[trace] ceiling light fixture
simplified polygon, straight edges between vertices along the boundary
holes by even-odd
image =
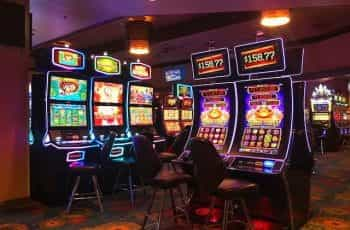
[[[289,9],[280,9],[276,10],[268,10],[262,11],[262,15],[261,19],[260,24],[267,27],[276,27],[288,24],[290,21],[290,13]]]
[[[132,19],[134,20],[129,20],[126,27],[128,37],[129,53],[135,55],[146,55],[150,53],[150,42],[149,40],[150,36],[150,32],[152,24],[150,21],[142,20],[138,20]]]

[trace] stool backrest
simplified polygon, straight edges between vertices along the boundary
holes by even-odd
[[[112,131],[111,131],[107,138],[105,139],[104,144],[101,151],[100,156],[100,161],[102,165],[106,165],[110,161],[110,157],[109,156],[112,150],[114,142],[115,136],[116,138],[116,133]]]
[[[189,134],[190,128],[192,126],[186,126],[175,138],[174,142],[173,143],[170,147],[170,151],[178,155],[178,156],[183,152],[186,141]]]
[[[136,163],[135,162],[135,167],[136,173],[140,176],[142,176],[145,181],[152,179],[159,172],[161,168],[161,163],[159,158],[158,155],[153,148],[152,142],[145,136],[143,135],[138,135],[133,137],[133,144]]]
[[[196,185],[200,191],[207,192],[211,193],[215,191],[224,178],[226,169],[223,161],[213,145],[210,141],[196,137],[191,139],[189,146],[189,150],[191,151],[191,156],[193,160],[194,168],[194,178]]]

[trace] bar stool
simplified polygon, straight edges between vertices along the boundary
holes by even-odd
[[[114,141],[115,133],[111,133],[109,137],[106,140],[99,156],[100,163],[90,163],[83,161],[79,161],[70,163],[68,167],[68,171],[72,176],[76,177],[75,183],[65,212],[69,213],[71,211],[71,207],[74,200],[97,199],[99,207],[101,213],[104,211],[102,203],[102,193],[98,181],[97,176],[103,166],[105,161],[104,158],[109,155]],[[92,181],[93,185],[94,192],[90,193],[77,193],[82,177],[88,177]]]
[[[158,230],[160,229],[162,218],[165,201],[166,194],[168,191],[171,199],[171,204],[175,220],[179,216],[178,211],[182,212],[185,216],[189,224],[189,216],[186,209],[187,204],[184,196],[180,187],[181,184],[185,184],[193,178],[191,176],[183,173],[179,173],[172,171],[165,170],[161,170],[161,163],[159,158],[157,154],[154,150],[152,144],[148,138],[142,135],[133,137],[134,148],[136,157],[136,161],[135,168],[138,174],[141,174],[145,180],[146,184],[150,184],[153,190],[151,201],[147,209],[147,212],[144,219],[142,229],[144,229],[150,226],[156,225]],[[161,199],[161,204],[158,217],[156,221],[152,223],[147,223],[151,215],[154,202],[156,195],[158,191],[162,191],[163,195]],[[174,189],[180,194],[183,207],[176,207],[175,203],[174,194]]]
[[[212,196],[209,214],[207,217],[206,222],[208,224],[212,212],[214,208],[216,198],[224,200],[224,206],[222,224],[222,229],[224,230],[228,229],[228,224],[231,222],[238,222],[233,220],[234,201],[239,201],[246,219],[245,225],[250,229],[253,229],[247,207],[245,201],[247,197],[257,195],[258,189],[257,184],[241,179],[225,178],[225,172],[226,170],[225,165],[212,143],[207,140],[199,138],[192,138],[189,147],[193,161],[194,167],[194,181],[198,190],[200,191],[207,192]]]

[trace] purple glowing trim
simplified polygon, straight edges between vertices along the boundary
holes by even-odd
[[[286,65],[285,54],[284,43],[282,38],[273,38],[275,39],[270,39],[262,41],[247,43],[234,46],[235,58],[236,65],[236,69],[238,76],[243,76],[256,75],[266,73],[271,73],[275,72],[284,71],[286,70]],[[276,40],[280,40],[281,42],[283,62],[283,67],[284,68],[270,71],[264,71],[252,73],[242,73],[244,74],[239,73],[239,69],[237,57],[238,56],[237,53],[236,49],[239,47],[249,45],[253,45],[262,43],[270,41],[274,41]],[[280,78],[278,77],[277,77],[275,78]],[[260,79],[265,79],[263,78],[262,78]]]
[[[61,68],[69,70],[81,70],[85,69],[85,54],[79,51],[73,49],[60,47],[53,47],[52,49],[51,56],[51,60],[52,64]],[[79,67],[72,67],[55,62],[54,58],[56,49],[57,51],[62,50],[68,51],[79,55],[82,57],[82,65]]]
[[[152,69],[151,66],[144,63],[138,62],[131,62],[130,65],[130,76],[136,79],[141,80],[147,80],[152,79],[152,71],[151,73]],[[149,77],[147,78],[139,77],[133,74],[132,71],[132,66],[134,65],[140,65],[144,66],[149,69]]]
[[[120,75],[121,73],[121,63],[119,59],[114,58],[110,56],[95,56],[94,59],[94,70],[99,73],[101,73],[107,75]],[[106,58],[112,60],[117,63],[118,63],[118,72],[115,72],[111,73],[102,71],[97,69],[97,59],[99,59],[100,58]]]
[[[193,53],[191,55],[191,59],[192,75],[194,80],[200,80],[211,79],[220,78],[229,77],[231,74],[231,65],[229,53],[229,49],[227,48],[221,48],[217,49],[214,49],[206,51],[204,51]],[[227,56],[228,64],[227,62],[229,72],[228,73],[227,75],[218,76],[212,77],[200,78],[196,78],[194,73],[193,66],[193,60],[192,56],[195,55],[206,53],[208,53],[218,51],[223,51],[221,50],[226,50],[227,54]]]

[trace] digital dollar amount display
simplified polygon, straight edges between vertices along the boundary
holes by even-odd
[[[218,49],[201,52],[192,54],[191,57],[193,74],[193,78],[196,80],[206,78],[226,77],[231,75],[230,61],[229,57],[229,53],[227,48],[221,48],[223,49]]]
[[[259,74],[264,73],[281,71],[285,70],[285,57],[284,53],[283,40],[279,38],[275,39],[268,40],[252,43],[239,45],[234,48],[238,75],[244,75]]]

